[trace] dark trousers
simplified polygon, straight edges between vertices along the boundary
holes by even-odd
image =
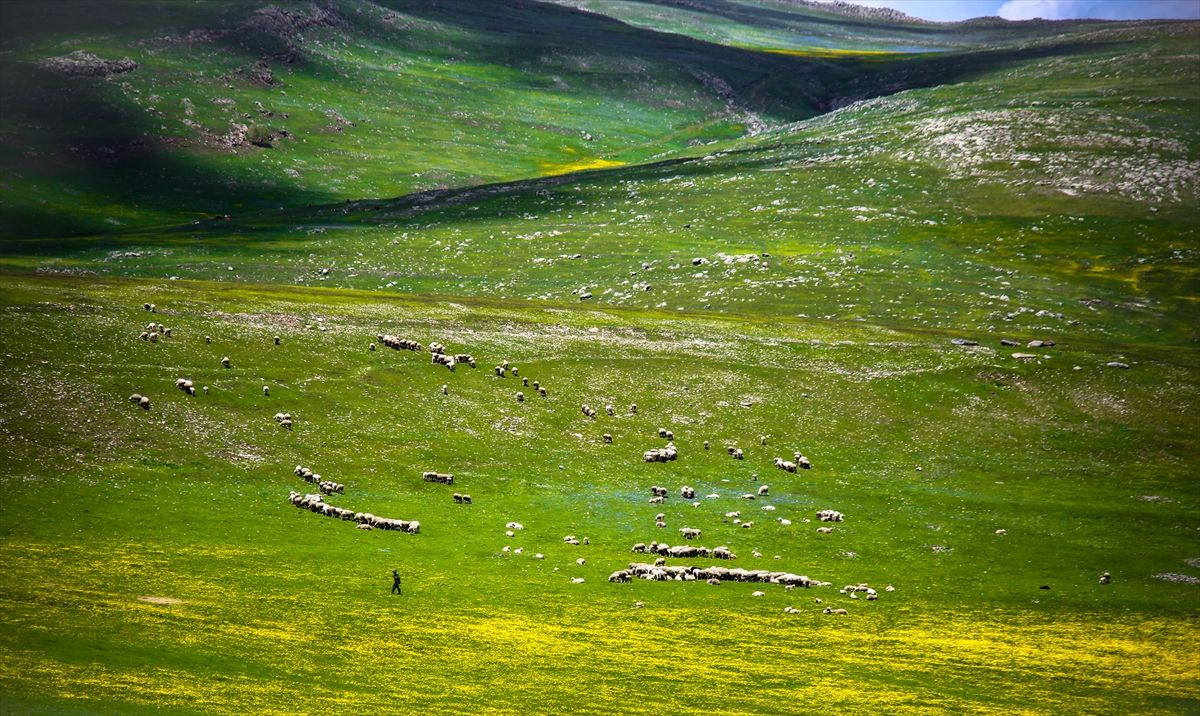
[[[399,580],[395,580],[392,589],[392,593],[401,593],[401,584]]]

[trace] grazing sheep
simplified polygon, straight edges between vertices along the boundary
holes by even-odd
[[[692,487],[685,485],[680,488],[680,493],[682,498],[690,500],[695,498],[695,491]]]
[[[789,526],[793,523],[788,519],[784,518],[780,517],[782,518],[778,518],[778,520],[782,526]]]
[[[834,609],[827,606],[823,611],[824,614],[831,615],[848,615],[848,611],[843,608]]]
[[[799,452],[795,452],[794,457],[796,464],[802,469],[811,469],[811,464],[808,458],[803,455]]]
[[[631,576],[629,570],[618,570],[611,574],[608,580],[609,582],[618,583],[629,583],[631,580]]]
[[[369,344],[369,351],[375,351],[376,349],[376,344],[373,342]]]
[[[714,578],[710,578],[706,580],[708,585],[717,586],[721,585],[721,580]]]
[[[525,398],[524,393],[522,392],[517,392],[515,396],[517,402],[524,402]]]
[[[604,443],[610,444],[613,442],[613,438],[611,434],[607,433],[603,434],[603,439]]]
[[[667,526],[665,521],[660,520],[655,523],[655,526],[660,528],[664,528]]]
[[[745,493],[739,496],[741,499],[752,500],[756,500],[756,495],[753,493]]]
[[[612,416],[614,415],[614,407],[610,404],[609,404],[605,406],[605,410],[607,415]]]
[[[142,396],[136,393],[131,395],[129,399],[130,402],[136,405],[140,403]]]
[[[281,337],[277,335],[275,336],[274,337],[274,345],[278,345],[277,346],[281,344]]]
[[[206,334],[205,339],[205,343],[207,344],[211,344],[212,341],[211,336],[207,336]]]
[[[422,480],[430,482],[434,482],[447,485],[453,484],[453,480],[454,478],[452,474],[439,473],[434,471],[426,471],[422,473]]]
[[[576,564],[581,566],[585,564],[586,560],[586,559],[581,557],[575,560]]]
[[[667,432],[666,428],[659,427],[658,432],[658,436],[661,438],[665,438],[667,434]]]
[[[709,450],[710,446],[710,445],[709,441],[705,440],[703,443],[703,447],[705,450]]]
[[[511,521],[505,524],[507,529],[520,531],[524,529],[524,527],[520,522]]]
[[[821,510],[816,513],[817,518],[821,521],[826,522],[842,522],[844,518],[843,514],[834,510]]]
[[[171,329],[168,327],[166,328],[165,328],[163,332],[166,337],[171,337],[172,333]]]
[[[731,519],[740,517],[740,511],[732,511],[724,513],[727,519]]]
[[[462,500],[463,504],[472,504],[472,500],[471,495],[467,494],[463,494],[462,496]]]
[[[443,384],[441,389],[443,395],[448,395],[448,391],[449,387],[448,384]]]
[[[653,486],[650,488],[652,495],[661,497],[665,498],[669,494],[666,488],[659,486]]]
[[[674,436],[673,432],[668,430],[665,436],[667,440],[672,441],[674,440]]]
[[[373,529],[372,525],[363,523],[365,524],[357,524],[356,529],[360,530],[369,531]]]
[[[573,535],[566,535],[563,539],[564,543],[570,545],[576,546],[580,545],[580,541]]]
[[[1003,536],[1006,535],[1006,529],[1002,528],[995,530],[995,535],[999,536]]]
[[[264,385],[262,389],[263,391],[263,395],[265,396],[269,396],[270,392],[269,386]]]
[[[528,387],[529,385],[529,381],[528,377],[523,377],[522,379],[522,383],[523,387]]]
[[[657,521],[665,520],[665,513],[657,513],[654,519]]]
[[[828,534],[833,532],[835,528],[829,527],[819,527],[816,531],[821,534]]]
[[[495,375],[499,377],[505,377],[506,373],[505,369],[501,366],[497,365],[494,369]]]
[[[760,445],[765,446],[767,445],[767,438],[765,435],[761,435],[763,436],[760,436]]]
[[[753,527],[754,523],[753,521],[748,521],[741,523],[741,527],[744,529],[749,529]]]
[[[680,534],[686,539],[690,540],[700,538],[702,534],[701,530],[697,528],[692,528],[684,527],[679,530]]]
[[[1111,574],[1107,571],[1101,574],[1099,579],[1099,583],[1103,585],[1111,584]]]
[[[138,402],[138,404],[141,408],[145,410],[149,410],[151,406],[151,402],[150,397],[142,396]]]
[[[152,343],[157,343],[158,341],[158,334],[156,333],[150,333],[148,337],[148,340]]]
[[[661,448],[652,449],[644,452],[643,457],[645,462],[666,462],[675,460],[677,457],[677,452],[673,444]]]
[[[769,491],[769,485],[761,485],[756,492],[760,496],[764,496],[768,495]]]
[[[548,393],[547,389],[544,387],[539,387],[538,386],[537,391],[541,397],[547,397]]]
[[[453,493],[452,497],[455,503],[459,503],[461,504],[463,500],[462,495],[459,493]]]
[[[754,591],[751,596],[754,597],[760,597],[765,596],[765,592],[758,590],[759,591]]]
[[[632,414],[636,414],[638,412],[638,408],[636,403],[632,403],[634,404],[631,404],[630,410]]]
[[[229,357],[226,356],[221,358],[221,364],[226,368],[231,368],[231,362]]]

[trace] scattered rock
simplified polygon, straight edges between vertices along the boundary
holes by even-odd
[[[77,50],[64,56],[42,59],[37,64],[40,68],[60,75],[82,77],[100,77],[133,71],[138,67],[138,63],[129,58],[125,58],[118,60],[106,60],[94,54],[81,50]]]
[[[1155,574],[1155,578],[1161,580],[1179,584],[1200,585],[1200,578],[1188,575],[1170,572]]]

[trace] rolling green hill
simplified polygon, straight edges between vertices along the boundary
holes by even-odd
[[[130,2],[0,4],[0,560],[0,713],[812,713],[1190,713],[1200,709],[1200,498],[1195,418],[1200,411],[1200,115],[1197,23],[925,23],[892,15],[769,0],[494,2]],[[739,580],[608,581],[613,573],[659,556],[630,550],[652,541],[732,550],[734,560],[666,556],[666,567],[746,569]],[[297,465],[346,486],[327,505],[420,523],[419,534],[364,528],[291,505],[288,494],[316,492]],[[807,575],[809,589],[755,580],[753,570]],[[449,369],[430,360],[432,343],[476,359]],[[678,460],[646,462],[669,429]],[[384,334],[421,342],[419,351],[385,348]],[[422,480],[423,471],[453,473],[452,486]],[[812,470],[775,467],[802,452]],[[403,596],[389,595],[392,568],[403,575]]]

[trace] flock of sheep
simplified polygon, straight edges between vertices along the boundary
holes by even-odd
[[[412,534],[418,534],[420,530],[420,522],[392,519],[376,516],[370,513],[357,512],[325,503],[321,494],[302,494],[292,490],[289,495],[289,501],[297,507],[329,517],[358,523],[358,529],[369,530],[373,529],[396,530]]]
[[[804,587],[808,588],[815,583],[808,577],[787,572],[763,570],[748,570],[741,568],[729,568],[714,566],[703,568],[688,566],[670,566],[663,564],[654,564],[633,562],[625,569],[614,572],[609,577],[609,582],[628,582],[635,578],[656,581],[705,581],[714,586],[726,581],[765,583],[782,585],[786,588]]]
[[[660,555],[654,564],[634,563],[610,575],[609,582],[628,582],[635,578],[657,581],[705,581],[714,585],[724,581],[754,582],[784,585],[788,589],[814,585],[808,577],[787,572],[717,567],[667,566],[665,558],[706,558],[728,560],[738,557],[726,545],[710,548],[691,545],[671,545],[654,541],[632,545],[632,552]],[[297,476],[318,487],[319,494],[305,494],[292,490],[288,500],[297,507],[329,517],[357,523],[360,530],[381,529],[419,534],[420,522],[379,517],[370,513],[358,512],[326,503],[321,495],[344,494],[345,485],[323,479],[309,468],[297,464],[294,471]],[[673,431],[659,427],[658,436],[668,441],[664,447],[649,449],[642,454],[645,462],[668,462],[676,460],[678,455]],[[433,362],[453,371],[460,362],[476,368],[476,360],[471,354],[448,354],[442,344],[434,342],[428,346]],[[397,350],[421,351],[425,347],[416,341],[379,333],[376,339],[385,346]],[[799,452],[794,452],[794,462],[775,456],[775,468],[791,473],[812,467],[810,460]],[[171,330],[159,323],[150,323],[140,337],[157,343],[158,336],[171,336]],[[454,484],[453,474],[425,471],[422,480],[448,485]],[[519,376],[519,369],[505,361],[494,368],[497,377]],[[833,510],[817,511],[817,519],[824,522],[842,522],[843,514]],[[651,486],[652,503],[662,503],[670,495],[666,487]],[[193,380],[178,378],[176,387],[191,396],[197,394]],[[678,530],[685,541],[702,537],[700,528],[684,527]],[[147,411],[150,407],[150,398],[134,393],[129,400]],[[274,416],[279,425],[291,430],[292,414],[280,412]],[[684,484],[678,494],[685,500],[695,500],[695,489]],[[740,495],[745,499],[768,495],[769,487],[761,484],[756,492]],[[743,449],[729,445],[728,454],[736,460],[745,460]],[[471,495],[453,493],[455,504],[472,504]],[[735,516],[734,522],[744,528],[753,527],[753,521],[741,522],[739,512],[729,512],[726,517]],[[584,416],[595,420],[598,412],[585,403],[580,408]],[[509,521],[506,534],[510,537],[523,526]],[[546,389],[534,380],[531,387],[542,396],[548,395]],[[566,535],[564,543],[570,545],[582,544],[574,535]],[[665,527],[665,514],[656,515],[656,526]],[[615,408],[610,404],[603,409],[608,416],[615,416]],[[877,598],[875,591],[863,586],[869,600]],[[225,368],[231,368],[231,360],[225,356],[220,361]],[[612,443],[612,434],[604,433],[604,443]],[[630,414],[638,414],[637,403],[630,405]],[[155,313],[156,306],[146,303],[144,309]],[[852,596],[856,598],[858,587],[847,587]],[[517,402],[524,402],[524,393],[516,392]],[[529,377],[523,377],[523,386],[530,386]],[[442,385],[443,394],[449,394],[449,385]],[[826,613],[842,613],[846,610],[827,610]],[[269,395],[269,386],[263,386],[264,395]],[[704,440],[704,450],[710,449],[709,442]],[[280,338],[275,336],[275,344],[280,345]],[[368,350],[375,350],[375,344],[371,343]],[[759,441],[767,445],[765,435]],[[792,524],[781,518],[783,525]]]
[[[318,485],[318,489],[324,494],[344,494],[345,488],[343,484],[331,481],[322,480],[320,475],[315,473],[311,469],[298,465],[294,469],[295,474],[308,482]]]

